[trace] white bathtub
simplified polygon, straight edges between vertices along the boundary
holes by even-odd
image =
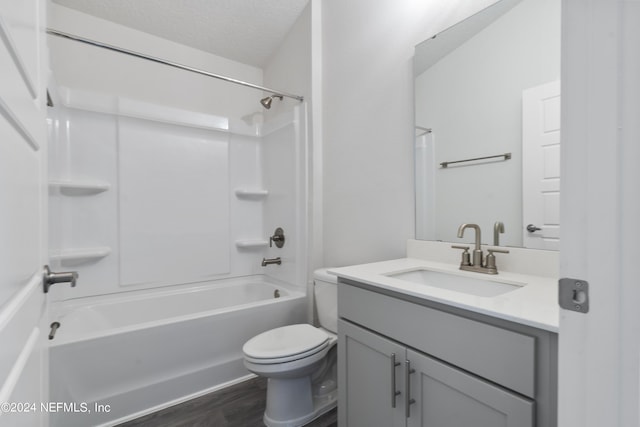
[[[61,325],[51,343],[50,359],[51,379],[49,401],[76,404],[76,410],[66,410],[51,414],[51,426],[82,426],[113,425],[215,390],[244,379],[249,375],[242,362],[242,346],[246,340],[261,332],[276,327],[305,321],[306,303],[304,292],[269,281],[261,275],[157,290],[67,301],[52,308],[52,321],[58,321]],[[103,405],[104,412],[96,412],[96,405]],[[91,412],[83,412],[84,404]]]

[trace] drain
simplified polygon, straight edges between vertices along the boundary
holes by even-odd
[[[281,294],[280,296],[280,292],[277,288],[275,291],[274,289],[274,298],[280,298]]]

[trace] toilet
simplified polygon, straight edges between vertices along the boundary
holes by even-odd
[[[263,421],[267,427],[296,427],[304,425],[335,407],[337,402],[337,365],[336,361],[337,325],[337,277],[328,274],[326,268],[314,271],[314,293],[320,328],[307,324],[297,324],[276,328],[260,334],[247,341],[243,347],[244,363],[247,369],[257,375],[268,378],[266,406]]]

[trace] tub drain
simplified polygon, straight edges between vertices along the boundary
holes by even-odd
[[[277,288],[275,291],[274,289],[274,298],[279,298],[280,296],[280,292]]]

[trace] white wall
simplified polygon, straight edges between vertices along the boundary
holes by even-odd
[[[435,212],[427,212],[435,217],[434,235],[425,237],[432,240],[459,241],[456,237],[457,227],[463,223],[478,223],[483,231],[483,243],[491,243],[491,232],[494,222],[499,221],[505,223],[505,233],[501,238],[501,245],[522,246],[522,162],[529,159],[522,159],[522,90],[560,79],[560,0],[525,0],[432,66],[416,78],[416,124],[433,129],[432,136],[435,141],[435,158],[431,160],[436,165],[442,162],[494,155],[510,152],[513,157],[507,161],[477,163],[473,166],[437,168],[435,174],[436,184]],[[472,243],[474,237],[471,233],[464,242]]]
[[[286,91],[304,97],[306,102],[310,103],[311,87],[311,24],[312,16],[311,3],[309,3],[291,29],[280,46],[268,61],[264,69],[264,85],[273,89]],[[297,100],[286,98],[281,102],[275,100],[270,111],[269,109],[266,115],[275,114],[285,108],[300,104]]]
[[[379,0],[374,3],[366,0],[322,0],[323,48],[323,141],[324,157],[323,225],[324,263],[329,267],[403,257],[407,238],[414,237],[413,124],[413,52],[415,44],[494,2],[490,0],[476,1],[418,0]]]
[[[58,86],[108,94],[125,94],[129,97],[153,103],[229,117],[241,117],[253,111],[260,112],[260,107],[256,100],[260,92],[196,74],[186,76],[184,71],[117,53],[95,48],[76,42],[49,35],[48,42],[52,51],[51,60]],[[51,3],[49,13],[48,25],[55,29],[160,58],[260,85],[263,81],[261,69],[207,53],[142,32]]]

